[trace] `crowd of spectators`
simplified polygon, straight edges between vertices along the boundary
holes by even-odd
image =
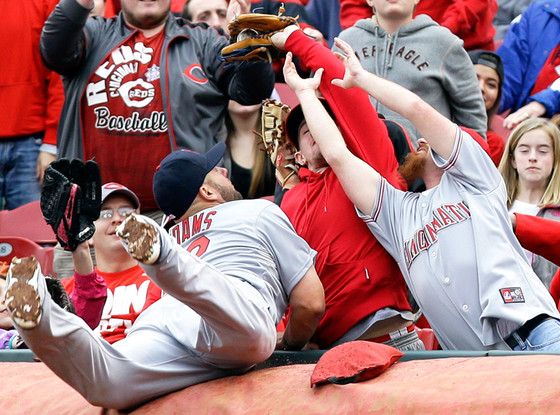
[[[30,0],[6,3],[0,10],[13,17],[0,29],[3,83],[0,87],[0,208],[11,210],[39,198],[45,168],[56,158],[96,160],[104,183],[101,211],[94,236],[71,252],[55,248],[55,271],[62,280],[84,325],[72,320],[75,330],[93,330],[102,341],[117,344],[128,336],[140,315],[176,289],[155,285],[162,277],[133,255],[114,230],[136,214],[161,233],[165,229],[190,251],[194,235],[211,226],[211,218],[194,230],[193,218],[210,207],[219,211],[239,198],[273,200],[280,208],[271,215],[282,231],[267,243],[266,253],[288,262],[291,255],[275,245],[284,231],[305,254],[286,269],[305,263],[305,272],[288,283],[282,264],[271,265],[270,290],[263,298],[275,302],[273,317],[278,334],[276,349],[328,348],[357,339],[388,344],[405,351],[425,348],[415,329],[428,326],[444,349],[526,349],[521,327],[547,328],[541,338],[554,338],[549,318],[557,322],[560,278],[554,230],[560,217],[560,128],[560,31],[560,0],[513,1],[351,0]],[[218,52],[229,43],[228,23],[239,14],[251,12],[277,14],[282,10],[300,22],[271,38],[282,59],[227,64]],[[261,101],[280,97],[274,86],[286,82],[301,104],[292,108],[284,129],[294,146],[279,155],[294,161],[296,173],[280,183],[258,136],[262,132]],[[208,167],[187,201],[175,209],[184,187],[154,184],[163,160],[190,152],[210,156],[223,146],[223,153]],[[25,345],[8,319],[0,319],[5,345]],[[204,317],[216,317],[182,291],[178,290],[179,301]],[[305,283],[314,291],[312,318],[305,314],[300,295]],[[212,372],[213,377],[251,366],[228,355],[228,370]],[[247,204],[247,215],[234,228],[259,218],[261,205]],[[220,269],[223,264],[197,245],[197,256]],[[269,335],[270,321],[258,316],[259,342]],[[170,335],[194,354],[203,346]],[[257,227],[244,235],[252,242],[252,232],[275,232],[274,226]],[[243,297],[247,290],[228,286],[227,291]],[[324,311],[315,292],[322,285]],[[458,269],[469,275],[456,284]],[[31,345],[40,344],[32,334],[25,333]],[[254,311],[246,297],[238,303]],[[226,330],[221,323],[204,330]],[[137,404],[144,390],[134,389]],[[200,358],[188,364],[203,368]],[[223,312],[235,312],[226,302]],[[545,235],[539,244],[536,229]]]

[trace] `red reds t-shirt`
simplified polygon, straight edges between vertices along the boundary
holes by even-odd
[[[107,298],[103,308],[101,319],[98,326],[94,331],[99,334],[110,343],[123,339],[140,313],[153,303],[161,298],[163,294],[162,290],[152,282],[140,266],[137,265],[124,271],[112,273],[106,273],[96,270],[99,275],[104,278],[107,284]],[[63,280],[65,290],[70,294],[74,288],[74,278]]]
[[[125,185],[138,194],[143,210],[157,209],[152,190],[152,179],[156,166],[170,151],[167,122],[163,109],[160,82],[160,59],[164,37],[164,30],[148,39],[139,31],[110,53],[98,67],[89,80],[82,101],[84,153],[86,159],[94,158],[100,167],[103,182],[114,181]]]

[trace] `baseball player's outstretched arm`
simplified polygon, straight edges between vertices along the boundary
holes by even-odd
[[[284,68],[284,75],[286,82],[295,93],[302,107],[308,131],[319,147],[323,156],[337,176],[350,200],[363,212],[370,213],[373,208],[380,179],[379,173],[366,163],[351,153],[346,146],[343,138],[338,128],[319,100],[316,93],[320,83],[323,69],[317,70],[313,78],[303,79],[299,76],[292,62],[292,53],[288,52]]]
[[[323,286],[313,265],[305,275],[291,291],[289,302],[291,309],[290,318],[285,331],[276,348],[280,350],[300,350],[308,344],[309,340],[314,333],[325,311],[325,300]]]
[[[334,79],[332,83],[345,89],[356,87],[363,89],[382,104],[411,121],[419,131],[422,137],[426,139],[433,150],[445,159],[449,158],[453,149],[457,129],[456,125],[445,117],[414,93],[399,85],[364,70],[349,44],[335,37],[335,45],[342,50],[344,54],[334,53],[344,64],[346,69],[343,79]]]

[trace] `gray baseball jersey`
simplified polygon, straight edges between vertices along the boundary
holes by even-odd
[[[278,206],[266,200],[258,199],[229,202],[201,211],[169,229],[169,233],[185,249],[213,266],[225,275],[238,278],[247,282],[258,290],[268,304],[275,304],[276,308],[270,310],[278,324],[288,304],[288,297],[291,291],[313,264],[316,254],[302,238],[297,235],[290,221]]]
[[[521,247],[513,232],[506,206],[506,191],[502,178],[489,157],[470,135],[458,128],[455,145],[449,160],[445,160],[432,151],[432,156],[436,164],[445,170],[439,186],[422,193],[404,192],[396,189],[382,178],[371,216],[358,212],[372,232],[397,261],[408,285],[432,327],[441,346],[446,349],[473,350],[499,349],[510,350],[502,339],[526,321],[542,313],[560,317],[551,296],[528,264]]]

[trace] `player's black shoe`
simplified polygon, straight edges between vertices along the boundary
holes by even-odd
[[[33,256],[23,258],[13,257],[7,276],[5,304],[15,323],[20,327],[24,329],[31,329],[37,326],[41,319],[42,313],[42,304],[38,292],[38,280],[41,274],[41,269],[37,259]]]

